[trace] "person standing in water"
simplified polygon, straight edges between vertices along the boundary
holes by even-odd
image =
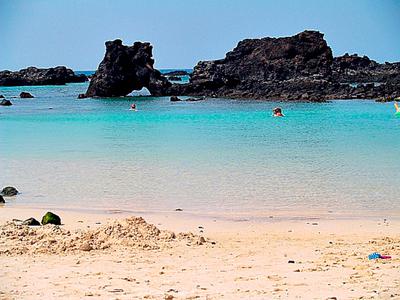
[[[277,107],[273,109],[273,116],[276,117],[282,117],[284,116],[282,112],[282,109],[279,107]]]
[[[134,103],[132,103],[130,109],[130,110],[135,111],[137,111],[136,106],[136,104]]]

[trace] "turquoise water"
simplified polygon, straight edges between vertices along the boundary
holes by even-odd
[[[400,119],[394,116],[393,104],[363,100],[337,101],[326,103],[285,103],[221,99],[193,102],[171,103],[167,97],[148,97],[140,96],[111,99],[89,99],[79,100],[75,97],[86,90],[87,83],[62,86],[32,87],[0,87],[0,92],[15,104],[10,107],[0,107],[0,185],[15,185],[23,193],[14,200],[10,200],[10,205],[50,206],[80,208],[110,208],[157,211],[181,208],[191,211],[226,212],[285,210],[318,211],[400,211],[399,189],[400,185]],[[282,106],[287,117],[271,118],[271,109],[278,105]],[[14,99],[21,91],[30,91],[36,99]],[[138,112],[128,111],[132,101],[137,104]]]

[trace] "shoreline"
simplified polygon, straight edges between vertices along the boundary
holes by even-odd
[[[111,207],[82,208],[74,207],[42,205],[22,205],[9,202],[0,206],[0,222],[4,221],[2,209],[17,213],[22,212],[37,211],[35,212],[57,211],[61,214],[65,213],[78,215],[107,217],[117,216],[124,217],[133,215],[145,218],[150,217],[155,219],[166,216],[179,219],[179,218],[210,221],[215,220],[229,222],[248,222],[257,224],[283,222],[310,221],[314,220],[333,221],[376,221],[389,218],[394,221],[400,221],[400,211],[392,210],[360,210],[356,213],[352,210],[345,211],[319,210],[311,210],[309,209],[302,211],[298,209],[277,209],[254,211],[245,210],[241,211],[209,211],[189,210],[178,207],[174,210],[155,210],[133,209]]]

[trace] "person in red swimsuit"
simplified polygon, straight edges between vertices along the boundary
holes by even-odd
[[[282,112],[282,109],[279,107],[277,107],[273,109],[273,116],[276,117],[282,117],[284,116]]]

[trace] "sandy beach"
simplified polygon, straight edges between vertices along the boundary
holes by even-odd
[[[400,20],[400,0],[314,1],[271,0],[255,1],[163,1],[119,0],[0,1],[0,300],[106,299],[115,300],[148,299],[261,300],[278,299],[331,300],[400,299]]]
[[[48,230],[40,236],[41,241],[48,241],[49,232],[55,230],[53,225],[32,229],[33,233],[20,237],[17,233],[5,235],[6,223],[14,219],[23,219],[34,216],[38,219],[46,212],[42,209],[3,207],[0,211],[0,222],[2,226],[0,237],[0,259],[2,267],[0,271],[0,299],[40,299],[44,298],[91,299],[307,299],[400,299],[400,221],[378,218],[336,218],[316,217],[286,218],[272,216],[258,221],[241,218],[218,218],[199,216],[184,212],[148,213],[134,213],[161,230],[160,236],[173,231],[174,237],[151,239],[147,240],[153,247],[135,243],[129,245],[120,243],[113,235],[112,245],[103,249],[61,249],[50,245],[47,250],[35,243],[30,246],[37,251],[17,246],[33,241],[37,231]],[[116,220],[122,221],[133,216],[129,213],[114,211],[106,213],[55,210],[62,218],[61,230],[77,234],[84,232],[92,244],[99,237],[93,234],[107,224],[115,224]],[[391,259],[368,260],[368,255],[373,252],[391,255]],[[67,237],[56,234],[51,244],[59,244]],[[145,228],[150,228],[150,237],[155,229],[146,223]]]

